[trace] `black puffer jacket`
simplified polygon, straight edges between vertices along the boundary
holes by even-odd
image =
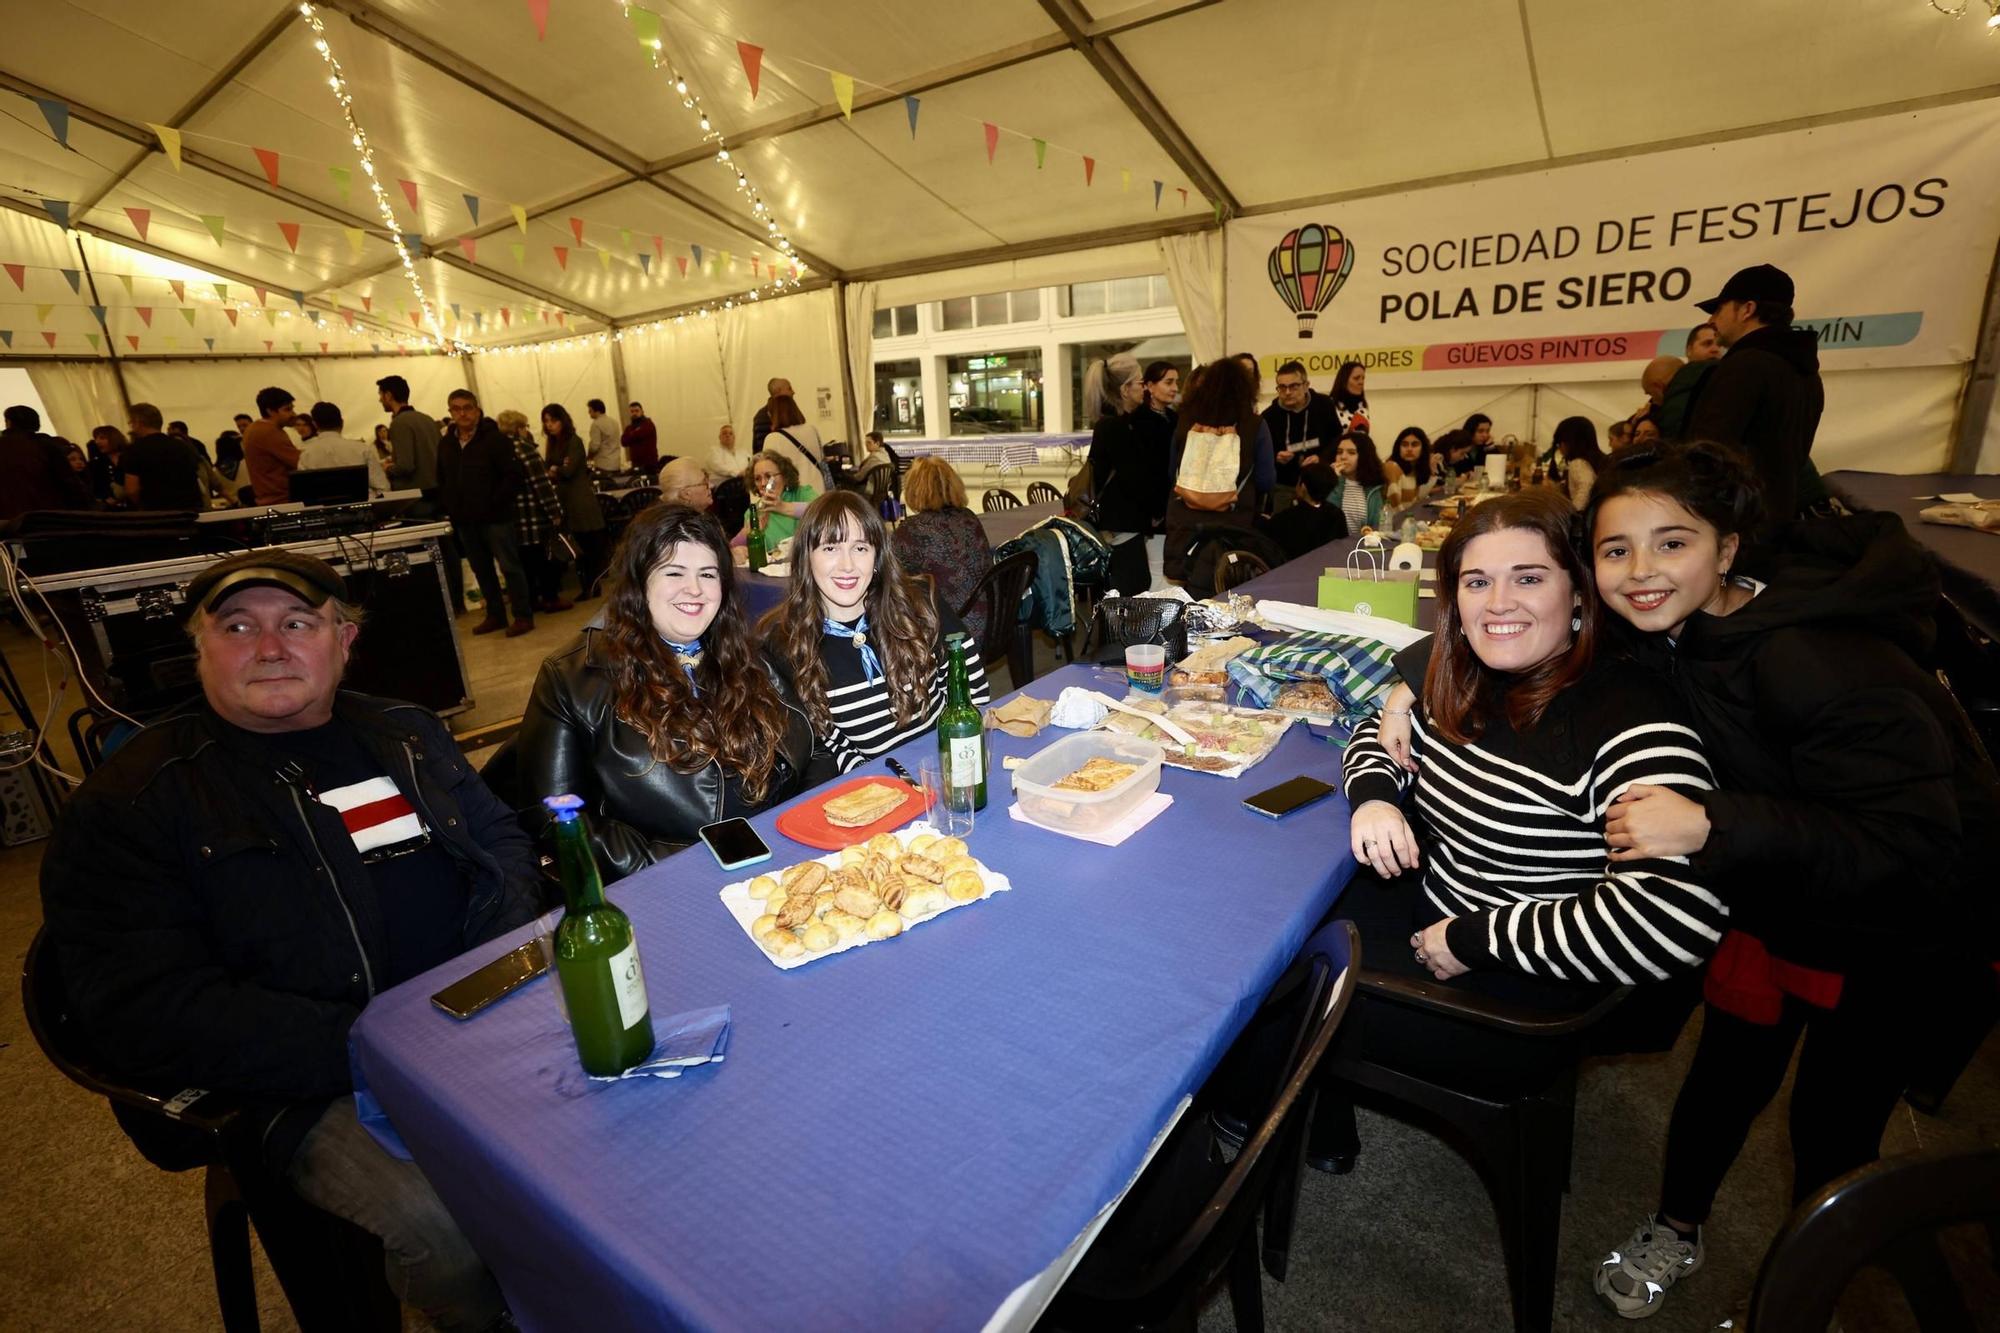
[[[1765,327],[1742,336],[1695,388],[1687,410],[1685,439],[1717,441],[1740,449],[1750,460],[1764,491],[1768,520],[1761,537],[1768,538],[1800,512],[1800,477],[1808,460],[1825,401],[1819,371],[1815,330]]]
[[[389,969],[383,914],[373,881],[336,811],[316,801],[282,769],[285,760],[201,706],[140,731],[79,789],[66,807],[42,862],[41,885],[48,942],[58,950],[70,1001],[98,1057],[123,1078],[168,1092],[197,1086],[250,1098],[275,1129],[266,1136],[273,1165],[281,1164],[330,1099],[351,1089],[347,1032]],[[458,940],[466,948],[530,920],[534,913],[539,880],[533,844],[465,760],[437,715],[417,705],[341,692],[334,711],[414,806],[457,867],[465,899]]]
[[[802,788],[812,755],[813,734],[790,684],[773,672],[772,681],[787,712],[787,728],[770,785],[759,802],[745,801],[736,778],[715,762],[693,773],[682,773],[654,759],[641,735],[615,716],[613,684],[603,660],[602,625],[592,624],[573,643],[544,661],[520,728],[518,743],[523,784],[536,797],[570,792],[585,799],[595,855],[606,880],[622,878],[694,842],[700,827],[723,819],[748,816],[791,797]]]
[[[1772,551],[1767,587],[1730,617],[1695,614],[1674,646],[1662,636],[1632,636],[1636,653],[1670,679],[1696,719],[1721,789],[1701,798],[1713,827],[1697,863],[1729,898],[1735,924],[1788,961],[1844,973],[1908,967],[1949,948],[1992,949],[2000,847],[2000,784],[1962,709],[1920,660],[1929,652],[1938,582],[1933,563],[1891,514],[1794,523]]]

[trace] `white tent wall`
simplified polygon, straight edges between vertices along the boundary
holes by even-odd
[[[27,364],[30,379],[48,411],[46,430],[78,444],[87,440],[95,426],[109,424],[125,429],[125,409],[110,362],[65,361]]]
[[[539,414],[544,406],[556,402],[568,409],[580,433],[587,434],[589,421],[585,405],[590,398],[599,398],[622,424],[624,416],[616,390],[608,341],[600,344],[594,336],[582,342],[559,348],[535,347],[523,352],[475,355],[474,367],[481,404],[488,416],[510,409],[521,411],[539,434]]]
[[[661,454],[709,459],[716,449],[720,427],[732,420],[723,387],[720,328],[714,319],[691,318],[681,323],[669,322],[660,330],[628,331],[620,345],[630,397],[640,403],[656,426]],[[717,471],[734,471],[749,454],[748,417],[739,422],[739,447],[726,468],[719,459],[710,464]]]
[[[388,420],[379,403],[375,380],[395,373],[411,384],[412,404],[428,414],[443,418],[446,393],[466,383],[463,365],[457,358],[442,356],[389,356],[352,358],[172,359],[122,362],[121,366],[131,401],[154,403],[167,420],[185,420],[194,436],[210,442],[223,431],[234,429],[232,417],[240,412],[256,415],[255,396],[263,387],[276,386],[293,393],[297,410],[304,413],[317,401],[329,401],[341,408],[348,437],[372,439],[374,424]]]
[[[724,310],[720,316],[721,367],[730,421],[736,425],[741,447],[747,448],[750,424],[757,409],[766,401],[768,381],[776,377],[791,381],[800,411],[825,441],[845,436],[846,409],[836,321],[841,315],[830,288]]]

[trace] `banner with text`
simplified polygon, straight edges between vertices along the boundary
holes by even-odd
[[[1716,295],[1731,272],[1756,263],[1776,263],[1796,281],[1798,322],[1818,329],[1827,370],[1962,363],[1971,360],[2000,220],[2000,102],[1983,102],[1561,168],[1230,221],[1226,229],[1227,343],[1259,355],[1269,381],[1277,364],[1296,356],[1324,389],[1343,360],[1361,361],[1377,377],[1423,376],[1422,383],[1549,382],[1632,377],[1654,355],[1682,355],[1687,331],[1704,318],[1692,303]]]

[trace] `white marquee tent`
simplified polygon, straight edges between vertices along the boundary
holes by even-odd
[[[25,365],[64,434],[122,418],[121,402],[148,400],[210,434],[264,383],[369,409],[376,375],[402,372],[433,407],[448,387],[473,381],[489,407],[642,398],[672,449],[749,418],[770,375],[788,375],[829,436],[845,437],[868,412],[875,308],[1032,285],[1166,272],[1195,354],[1292,351],[1249,314],[1274,235],[1306,218],[1372,218],[1356,286],[1322,326],[1348,340],[1386,278],[1385,230],[1554,203],[1591,219],[1617,216],[1636,180],[1704,205],[1705,152],[1757,191],[1763,166],[1878,160],[1907,212],[1896,224],[1844,232],[1832,275],[1872,270],[1884,303],[1857,310],[1886,330],[1829,367],[1824,463],[1915,470],[2000,463],[2000,431],[1989,430],[1996,319],[1987,299],[2000,227],[1993,131],[2000,122],[2000,37],[1985,31],[1986,0],[1954,23],[1927,0],[1690,0],[1651,7],[1590,0],[990,0],[985,4],[611,0],[1,0],[0,364]],[[1477,374],[1435,373],[1462,353],[1381,314],[1371,396],[1426,422],[1505,402],[1526,427],[1575,410],[1622,416],[1635,400],[1636,352]],[[1940,142],[1953,154],[1947,232],[1910,220]],[[1693,322],[1693,291],[1642,319],[1648,340]],[[1802,317],[1857,309],[1809,290],[1812,261],[1800,263]],[[1897,274],[1908,264],[1943,295],[1898,303]],[[1536,330],[1499,325],[1456,348],[1530,341]],[[342,91],[374,154],[364,165],[335,93]],[[451,357],[422,349],[439,332],[466,351]],[[1687,264],[1705,288],[1719,282],[1715,263]],[[321,39],[346,79],[331,89]]]

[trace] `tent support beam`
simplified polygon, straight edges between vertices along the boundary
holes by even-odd
[[[591,186],[526,210],[527,216],[532,220],[560,212],[611,193],[637,182],[628,175],[620,175],[608,181]],[[467,240],[479,241],[501,233],[515,225],[511,215],[427,244],[433,255],[459,246],[460,242]],[[328,284],[318,290],[329,290],[389,273],[400,267],[399,259],[346,276],[338,282]]]
[[[731,217],[716,201],[686,186],[649,177],[645,161],[526,92],[509,85],[485,69],[473,65],[377,9],[369,0],[323,0],[323,6],[345,14],[355,25],[571,144],[613,165],[637,181],[660,191],[757,244],[767,244],[765,238],[750,231],[747,219]],[[794,245],[793,252],[803,263],[830,276],[838,275],[834,267]]]
[[[1972,473],[1978,465],[1987,426],[1993,410],[1996,386],[1996,373],[2000,373],[2000,247],[1996,247],[1994,264],[1990,270],[1974,357],[1968,368],[1968,377],[1961,397],[1946,471],[1954,473]]]
[[[279,283],[271,279],[252,276],[185,255],[133,237],[128,237],[91,224],[73,221],[70,230],[105,242],[214,275],[239,284],[271,290],[284,290]],[[44,211],[0,197],[0,206],[50,226],[55,225]],[[379,332],[400,333],[390,323],[367,312],[356,312],[358,322],[364,322]],[[328,313],[340,313],[330,305],[320,305]]]
[[[464,259],[462,255],[433,250],[429,257],[452,268],[511,289],[537,301],[572,312],[608,326],[612,323],[611,316],[604,312],[583,306],[569,298],[560,296],[530,284],[493,272]]]
[[[129,417],[132,400],[112,337],[108,330],[108,325],[101,323],[100,327],[121,404]],[[96,284],[95,277],[79,237],[68,237],[77,256],[92,295],[93,302],[101,306],[105,304]]]
[[[148,353],[128,354],[120,359],[123,364],[182,364],[197,362],[204,365],[227,361],[263,361],[351,359],[378,361],[401,359],[412,354],[458,360],[466,359],[452,353],[357,352],[353,351],[264,353],[246,352],[211,353],[204,351],[191,351],[182,353]],[[0,367],[23,367],[42,364],[102,364],[102,357],[52,354],[0,357]]]
[[[1072,48],[1085,58],[1173,162],[1212,201],[1220,206],[1223,219],[1240,211],[1239,202],[1108,37],[1092,36],[1092,20],[1077,0],[1038,0],[1043,10],[1066,36]]]
[[[1729,130],[1715,131],[1640,144],[1630,144],[1479,169],[1375,184],[1348,190],[1253,205],[1241,210],[1240,216],[1253,217],[1321,207],[1419,190],[1509,177],[1675,149],[1708,146],[2000,97],[2000,82],[1947,93]]]
[[[1205,214],[1164,224],[1143,224],[1098,232],[1081,233],[1014,243],[997,247],[915,259],[850,271],[847,281],[877,281],[1085,249],[1090,249],[1216,229],[1212,215]]]
[[[614,338],[610,341],[609,348],[616,400],[613,420],[625,420],[628,406],[632,399],[624,357],[622,351],[622,341]]]
[[[295,21],[294,11],[289,7],[280,12],[226,65],[215,73],[191,99],[163,123],[175,128],[182,127],[233,81]],[[102,187],[74,205],[77,216],[82,216],[99,205],[133,173],[156,150],[150,145],[135,155]]]
[[[836,279],[832,285],[836,340],[844,398],[846,439],[850,458],[860,458],[861,431],[860,414],[852,365],[850,333],[847,322],[846,300],[848,283]]]
[[[613,322],[614,329],[623,330],[636,328],[644,324],[695,313],[700,309],[713,303],[715,298],[711,297],[621,317]],[[778,300],[827,288],[834,280],[819,277],[805,279],[799,287],[765,300]]]

